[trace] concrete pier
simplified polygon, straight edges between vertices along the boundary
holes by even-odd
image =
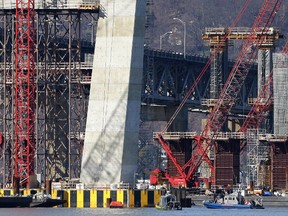
[[[139,134],[139,126],[141,99],[142,75],[143,69],[145,16],[146,0],[101,0],[103,18],[99,18],[98,24],[91,84],[86,127],[83,155],[81,170],[81,182],[88,184],[108,184],[120,182],[133,183],[133,178],[137,163],[137,149]]]

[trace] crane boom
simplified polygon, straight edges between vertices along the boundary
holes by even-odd
[[[27,186],[29,183],[29,176],[34,175],[34,151],[35,147],[34,130],[34,96],[35,92],[34,83],[35,70],[34,61],[34,24],[35,16],[34,5],[34,0],[16,0],[15,29],[15,81],[14,90],[15,94],[14,103],[14,131],[15,135],[14,152],[14,177],[19,179],[22,186]]]
[[[165,126],[162,131],[161,134],[165,133],[174,120],[189,98],[207,70],[208,69],[215,58],[217,54],[222,48],[226,41],[229,37],[231,33],[231,29],[233,29],[236,25],[248,7],[251,1],[252,0],[246,0],[246,1],[243,6],[239,13],[234,20],[227,32],[223,38],[223,39],[219,44],[215,50],[215,51],[210,57],[210,58],[204,67],[187,93],[184,97],[180,104],[177,108],[175,112]]]
[[[196,87],[203,76],[204,75],[219,51],[221,50],[223,45],[229,37],[231,33],[231,29],[233,29],[236,25],[248,7],[251,1],[252,0],[246,0],[242,8],[234,20],[222,41],[221,42],[206,64],[185,96],[173,115],[164,128],[161,133],[157,135],[157,138],[159,142],[176,168],[178,172],[178,173],[185,181],[189,180],[186,175],[184,170],[188,167],[191,166],[191,160],[189,160],[182,168],[170,149],[168,143],[163,139],[163,135],[167,130],[182,108]],[[199,153],[205,155],[205,152],[200,147],[199,152]],[[204,158],[208,158],[207,162],[208,164],[210,160],[209,160],[208,156]],[[195,137],[197,141],[200,137]],[[195,142],[198,144],[200,141]],[[211,162],[210,165],[212,166]]]
[[[257,37],[257,32],[263,32],[268,31],[276,15],[276,12],[279,8],[283,0],[266,0],[263,4],[251,30],[249,38],[245,40],[243,46],[237,59],[224,86],[216,103],[211,113],[208,118],[206,126],[202,133],[202,136],[207,137],[212,136],[219,131],[227,119],[227,115],[230,111],[235,102],[235,100],[248,74],[250,68],[256,57],[255,49],[253,49],[253,46],[259,47],[263,41],[261,37]]]
[[[209,148],[213,143],[213,141],[219,131],[224,124],[227,118],[227,114],[229,113],[242,86],[251,66],[253,62],[256,57],[255,49],[250,49],[254,46],[259,47],[263,41],[262,37],[257,37],[257,34],[267,32],[273,21],[279,8],[284,0],[265,0],[252,27],[249,37],[245,40],[239,55],[236,60],[234,65],[215,105],[207,120],[206,126],[202,132],[201,136],[206,139],[206,145],[204,148],[203,143],[199,142],[197,145],[201,152],[207,152]],[[210,158],[207,158],[207,153],[200,156],[202,157],[197,157],[191,160],[193,163],[190,169],[195,171],[199,167],[202,162],[203,156],[206,161]],[[189,178],[195,173],[191,172]],[[215,170],[210,167],[211,171]]]

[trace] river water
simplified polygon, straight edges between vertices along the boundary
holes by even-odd
[[[141,216],[190,216],[251,216],[288,216],[288,208],[280,208],[268,207],[264,209],[238,209],[230,210],[208,209],[204,207],[196,206],[191,207],[193,208],[185,208],[181,211],[163,211],[152,208],[117,209],[91,208],[85,208],[81,209],[77,208],[26,208],[2,209],[0,211],[0,215],[11,216],[99,216],[105,215],[120,216],[128,216],[132,215]]]

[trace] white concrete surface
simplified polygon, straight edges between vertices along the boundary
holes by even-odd
[[[133,175],[136,170],[137,160],[137,150],[139,131],[142,77],[143,67],[144,45],[145,15],[146,0],[102,0],[101,4],[105,10],[104,13],[107,17],[99,19],[97,32],[91,86],[87,118],[81,175],[81,182],[88,184],[108,184],[121,182],[128,183],[133,183]]]

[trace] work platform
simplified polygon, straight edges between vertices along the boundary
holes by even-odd
[[[191,139],[195,139],[196,136],[202,136],[194,132],[166,132],[162,134],[160,133],[162,132],[153,132],[153,139],[157,140],[158,134],[161,134],[164,140],[172,140]],[[218,141],[239,140],[243,140],[248,139],[248,137],[247,133],[243,132],[220,132],[213,136],[213,140]],[[272,134],[266,133],[268,134],[258,134],[258,137],[259,141],[276,142],[286,142],[288,139],[288,135],[282,135]]]
[[[210,42],[210,46],[217,46],[223,44],[223,46],[226,46],[225,41],[230,40],[241,39],[245,39],[250,38],[252,33],[255,37],[261,37],[261,42],[262,40],[261,47],[263,48],[267,48],[274,47],[275,45],[275,40],[280,39],[278,38],[283,38],[283,35],[281,34],[279,29],[271,27],[269,28],[259,28],[256,33],[250,29],[252,28],[245,27],[223,28],[219,27],[221,28],[205,28],[205,32],[202,36],[202,39]]]
[[[88,1],[82,0],[73,0],[61,1],[45,0],[47,1],[41,0],[35,0],[34,3],[34,9],[37,10],[48,10],[46,9],[55,10],[71,9],[90,10],[99,10],[101,7],[100,0],[86,0]],[[15,10],[16,6],[16,0],[14,2],[10,1],[11,2],[4,2],[0,3],[0,9],[3,10]]]

